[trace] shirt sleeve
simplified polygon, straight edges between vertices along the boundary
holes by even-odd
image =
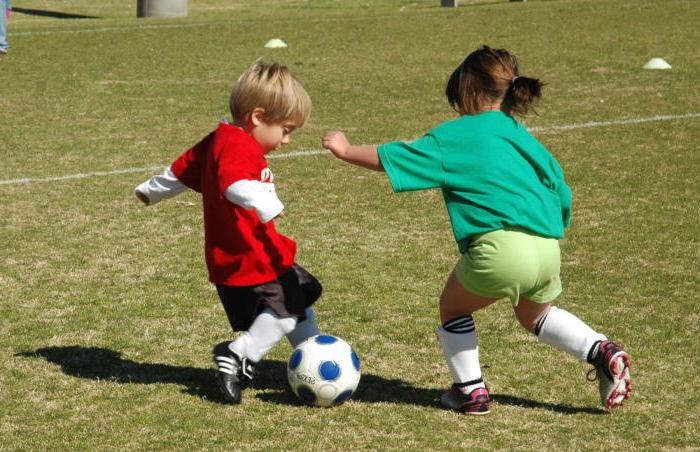
[[[186,186],[191,189],[201,193],[202,189],[201,184],[202,171],[201,168],[203,155],[207,150],[213,138],[213,133],[207,136],[193,147],[183,153],[172,163],[170,167],[174,175]]]
[[[563,224],[565,228],[570,226],[571,204],[571,193],[570,189],[566,183],[562,179],[558,185],[557,184],[556,190],[559,196],[561,205],[562,214],[562,218]]]
[[[391,142],[378,146],[378,153],[380,161],[390,181],[393,191],[397,192],[428,189],[441,187],[444,183],[444,174],[442,160],[442,154],[436,138],[431,132],[411,142]]]
[[[179,181],[177,177],[173,173],[170,167],[164,170],[162,174],[154,176],[136,187],[135,192],[141,193],[147,197],[149,201],[149,205],[155,204],[165,199],[173,197],[183,192],[187,187]]]
[[[554,157],[550,155],[550,166],[553,173],[553,182],[551,188],[556,192],[559,197],[562,217],[562,221],[564,228],[569,227],[570,223],[571,207],[572,198],[570,189],[564,179],[563,170]]]
[[[231,202],[242,207],[247,210],[254,209],[258,217],[262,223],[266,223],[276,217],[284,210],[284,206],[277,196],[275,190],[274,184],[251,180],[244,180],[239,180],[228,187],[224,193],[225,198]]]

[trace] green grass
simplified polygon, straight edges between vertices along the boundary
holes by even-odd
[[[136,202],[131,189],[152,173],[147,171],[77,179],[0,184],[0,450],[112,449],[456,449],[460,448],[585,449],[695,449],[700,444],[698,398],[699,299],[700,117],[677,120],[547,131],[536,134],[561,162],[574,195],[572,225],[562,243],[564,292],[557,303],[625,345],[633,355],[634,396],[622,410],[608,414],[599,409],[596,386],[585,382],[586,367],[539,343],[518,326],[508,305],[496,305],[476,314],[484,374],[495,399],[490,416],[474,419],[440,409],[437,399],[450,380],[433,332],[437,322],[436,298],[457,256],[441,198],[438,192],[393,195],[384,175],[347,166],[324,155],[270,160],[288,215],[276,225],[299,243],[298,261],[320,278],[326,293],[315,309],[322,329],[347,339],[360,354],[364,374],[356,397],[338,409],[305,408],[287,389],[284,366],[290,346],[281,343],[261,363],[256,385],[236,408],[222,404],[212,376],[209,347],[229,336],[227,320],[203,269],[201,211],[192,192],[145,210]],[[15,11],[9,25],[10,54],[0,61],[0,150],[3,181],[165,165],[209,130],[226,111],[229,91],[238,74],[258,57],[288,63],[306,86],[315,104],[309,124],[296,133],[288,150],[317,149],[323,132],[339,127],[357,144],[415,137],[452,115],[442,95],[447,75],[466,53],[482,43],[509,48],[520,57],[521,72],[547,81],[544,100],[526,125],[542,127],[700,112],[697,4],[691,0],[461,1],[459,9],[440,9],[438,1],[244,0],[195,0],[186,19],[136,19],[134,1],[14,0],[14,7],[97,17],[68,19]],[[674,65],[671,71],[643,71],[640,66],[657,55]],[[263,49],[264,42],[277,36],[290,44],[283,50]]]

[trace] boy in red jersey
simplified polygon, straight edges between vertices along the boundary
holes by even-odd
[[[310,306],[321,296],[322,288],[317,279],[295,262],[296,243],[276,231],[272,220],[284,214],[284,206],[276,195],[273,175],[264,156],[290,141],[290,134],[305,123],[310,113],[311,100],[299,81],[291,75],[286,66],[257,62],[238,78],[229,101],[234,124],[222,123],[199,143],[179,156],[161,175],[155,176],[135,188],[135,195],[148,206],[174,196],[189,188],[202,194],[205,238],[205,255],[210,281],[214,283],[233,330],[244,332],[233,341],[226,341],[214,346],[212,353],[217,369],[217,380],[228,403],[241,403],[241,390],[250,385],[255,364],[285,335],[293,347],[319,332]]]

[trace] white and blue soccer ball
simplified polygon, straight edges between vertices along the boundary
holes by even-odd
[[[348,343],[337,337],[329,335],[316,335],[299,344],[292,353],[288,361],[287,372],[289,383],[292,390],[301,400],[310,405],[324,407],[336,406],[343,403],[353,395],[359,383],[361,375],[359,358]]]

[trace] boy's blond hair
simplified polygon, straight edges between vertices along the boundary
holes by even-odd
[[[302,127],[310,115],[311,101],[307,93],[299,81],[291,74],[286,66],[276,63],[267,63],[258,60],[240,76],[233,89],[230,99],[230,109],[234,120],[244,121],[255,108],[263,108],[265,122],[275,124],[290,121],[297,127]]]

